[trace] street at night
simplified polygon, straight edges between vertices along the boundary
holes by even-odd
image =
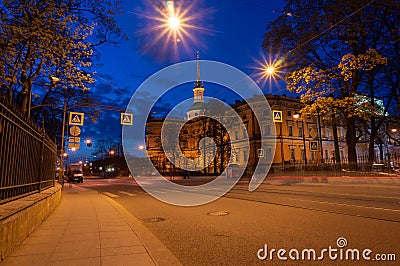
[[[86,179],[84,185],[76,185],[85,189],[92,189],[109,197],[120,204],[141,221],[155,236],[161,240],[184,265],[246,265],[263,264],[257,257],[257,252],[267,244],[270,249],[315,249],[319,257],[319,251],[330,246],[337,248],[337,238],[344,237],[348,244],[346,248],[371,249],[374,255],[378,253],[387,254],[396,254],[400,246],[400,233],[399,229],[400,217],[400,194],[399,185],[379,184],[342,184],[308,183],[287,184],[281,181],[268,181],[254,192],[247,192],[247,181],[240,181],[234,189],[221,198],[211,203],[196,207],[179,207],[160,202],[142,190],[132,178]],[[201,176],[187,180],[176,180],[175,182],[186,185],[203,183]],[[337,265],[341,260],[330,260],[326,254],[323,265]],[[270,265],[283,265],[276,257],[272,260],[267,258],[264,263]],[[396,265],[396,262],[367,262],[372,265]],[[343,265],[354,265],[361,262],[348,260]],[[312,262],[306,260],[291,262],[307,265]],[[165,191],[165,193],[181,193],[176,191]]]

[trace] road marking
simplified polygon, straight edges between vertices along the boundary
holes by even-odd
[[[136,194],[129,193],[124,191],[118,191],[119,193],[129,196],[136,196]]]
[[[395,200],[400,199],[400,197],[390,196],[369,195],[357,194],[342,193],[330,192],[324,192],[309,190],[299,190],[281,189],[272,189],[276,191],[291,192],[297,193],[299,192],[314,193],[318,193],[328,195],[348,196],[357,197],[374,198],[389,199],[393,199]]]
[[[103,192],[103,194],[104,194],[111,198],[114,198],[121,197],[117,195],[109,192]]]
[[[157,190],[159,191],[155,191],[155,193],[166,193],[169,191],[163,190]]]
[[[321,203],[333,205],[337,205],[349,207],[367,208],[368,209],[380,210],[387,211],[400,212],[400,210],[398,209],[392,209],[376,207],[368,206],[364,206],[348,204],[340,203],[328,202],[322,201],[306,200],[300,199],[290,198],[291,200],[302,201],[317,203]]]

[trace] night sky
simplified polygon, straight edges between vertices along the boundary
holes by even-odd
[[[273,1],[243,0],[193,1],[175,1],[175,11],[186,12],[184,16],[187,20],[182,26],[187,33],[174,42],[174,37],[168,38],[167,34],[161,35],[162,29],[154,30],[163,23],[156,19],[162,17],[161,11],[152,5],[150,0],[133,1],[125,0],[123,4],[123,14],[116,17],[118,24],[129,39],[124,40],[117,46],[102,46],[101,65],[97,68],[95,77],[97,81],[92,89],[94,98],[100,101],[102,105],[125,108],[136,88],[151,75],[165,67],[182,61],[196,60],[196,51],[200,50],[200,59],[219,61],[236,67],[253,78],[257,81],[259,72],[256,68],[263,59],[274,59],[280,55],[267,55],[261,48],[265,27],[269,22],[280,16],[284,6],[284,1],[279,0]],[[86,120],[83,128],[82,139],[90,138],[95,142],[100,139],[118,139],[121,135],[120,112],[101,110],[101,118],[95,123]],[[160,100],[155,110],[155,115],[162,116],[169,107],[193,95],[193,84],[188,84],[173,90]],[[265,94],[286,94],[284,82],[267,82],[258,79],[258,84]],[[205,95],[216,97],[229,103],[234,102],[235,96],[226,92],[222,93],[221,88],[212,84],[205,84]],[[83,160],[91,160],[94,147],[88,148],[82,143],[80,150],[70,155],[70,161]],[[196,78],[195,72],[192,79]]]

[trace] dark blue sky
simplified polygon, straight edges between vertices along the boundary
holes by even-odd
[[[118,46],[106,46],[101,48],[102,53],[101,60],[103,66],[98,68],[95,78],[97,81],[93,89],[94,97],[104,105],[125,107],[137,87],[147,78],[161,69],[172,64],[196,58],[196,51],[199,50],[201,59],[219,61],[234,66],[252,77],[256,78],[257,70],[257,61],[263,61],[262,56],[275,58],[280,55],[267,55],[261,51],[262,39],[266,25],[271,21],[277,18],[284,6],[284,1],[280,0],[272,1],[246,0],[221,0],[175,1],[176,9],[181,5],[181,12],[187,11],[185,17],[191,18],[186,22],[190,27],[185,27],[187,34],[183,36],[183,40],[174,41],[166,36],[161,36],[160,31],[150,30],[163,23],[155,19],[162,17],[159,11],[151,4],[152,0],[142,0],[136,1],[124,0],[123,5],[124,14],[117,17],[118,24],[127,35],[129,39],[121,42]],[[92,138],[94,142],[98,139],[117,138],[121,135],[120,113],[102,110],[100,119],[95,123],[85,122],[82,135],[83,139]],[[183,85],[166,96],[158,106],[165,106],[174,105],[177,101],[192,97],[193,84],[188,84],[186,89]],[[259,86],[265,93],[280,94],[285,93],[285,86],[283,82],[277,83],[266,83],[260,81]],[[235,100],[228,93],[218,94],[219,87],[205,84],[206,89],[205,96],[212,96],[231,102]],[[91,158],[90,154],[95,149],[82,147],[82,149],[71,156],[72,160]]]

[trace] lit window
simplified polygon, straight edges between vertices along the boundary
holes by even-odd
[[[288,128],[288,134],[289,136],[293,136],[293,128],[294,127],[290,126]]]

